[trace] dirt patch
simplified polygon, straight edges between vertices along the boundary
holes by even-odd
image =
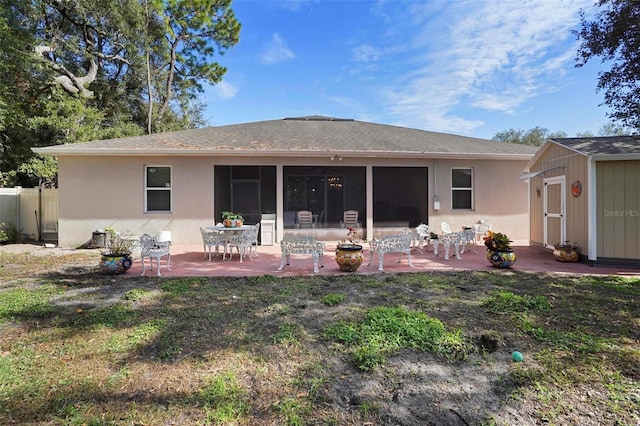
[[[393,275],[286,278],[205,278],[189,279],[100,275],[97,270],[97,250],[69,250],[25,244],[0,247],[0,292],[52,283],[60,290],[52,296],[54,311],[47,316],[25,313],[0,326],[0,352],[8,356],[27,341],[39,362],[91,388],[91,393],[55,382],[40,400],[34,396],[34,407],[21,408],[19,393],[3,395],[8,407],[0,416],[14,424],[20,413],[26,423],[69,421],[68,412],[79,412],[79,424],[99,417],[116,421],[126,418],[136,424],[226,424],[211,418],[213,407],[203,400],[203,389],[210,377],[224,371],[236,377],[251,410],[227,424],[453,425],[510,424],[635,424],[640,421],[638,384],[640,380],[637,345],[640,313],[632,302],[638,293],[635,287],[617,287],[615,282],[590,290],[586,282],[505,271],[495,274],[469,272],[444,274],[421,273]],[[441,355],[406,348],[389,356],[383,364],[367,373],[352,364],[348,348],[323,337],[323,329],[337,321],[357,318],[373,306],[401,306],[440,319],[448,329],[460,329],[474,347],[465,359],[447,359]],[[519,322],[518,317],[488,312],[482,302],[497,292],[526,296],[542,295],[552,306],[540,314],[519,313],[527,322]],[[619,381],[606,386],[587,374],[595,368],[602,377],[615,370]],[[140,328],[162,325],[162,334],[146,340]],[[342,294],[345,302],[332,306],[322,302],[324,296]],[[526,355],[523,363],[514,363],[510,354],[517,349]],[[577,339],[588,340],[584,347],[569,341],[579,332]],[[140,339],[129,350],[121,340]],[[589,353],[588,346],[603,345],[602,351]],[[57,403],[68,407],[51,417]],[[620,406],[611,402],[616,397],[628,401]],[[128,409],[135,402],[139,417]],[[127,308],[122,312],[108,309],[119,306]],[[593,358],[608,361],[593,365]],[[573,365],[561,364],[573,358]]]

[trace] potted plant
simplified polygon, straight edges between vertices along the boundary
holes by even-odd
[[[112,274],[118,274],[126,272],[132,266],[132,261],[131,254],[137,243],[137,238],[133,235],[129,233],[122,235],[113,228],[105,228],[106,235],[105,242],[105,250],[101,252],[100,269],[103,273]]]
[[[358,232],[356,228],[348,227],[347,240],[344,240],[338,243],[336,250],[335,260],[341,270],[347,272],[354,272],[359,268],[363,261],[362,251],[364,247],[360,244],[360,240],[358,237]]]
[[[484,243],[487,248],[487,259],[494,267],[505,268],[511,267],[516,262],[516,255],[515,251],[511,246],[512,240],[505,234],[491,231],[487,231],[487,235],[483,237]]]
[[[557,261],[566,262],[574,262],[578,261],[579,257],[577,243],[571,244],[568,240],[563,244],[558,243],[554,245],[553,255],[554,255]]]
[[[244,224],[244,219],[243,214],[229,211],[224,211],[226,212],[222,212],[223,225],[226,227],[240,227]]]

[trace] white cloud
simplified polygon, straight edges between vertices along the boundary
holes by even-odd
[[[408,56],[416,64],[411,71],[400,76],[385,91],[387,112],[408,125],[435,130],[467,133],[484,123],[473,118],[460,117],[459,109],[462,103],[481,109],[510,113],[515,111],[526,101],[540,94],[555,90],[572,67],[577,45],[570,31],[579,24],[578,9],[591,7],[592,0],[558,1],[539,0],[471,1],[446,2],[447,7],[434,9],[433,5],[420,2],[412,3],[404,18],[395,21],[413,28],[406,30],[414,35],[410,39],[396,40],[396,51]],[[385,51],[393,51],[393,47],[385,45]],[[391,27],[387,33],[399,34]]]
[[[295,58],[295,54],[288,48],[284,39],[277,33],[273,35],[272,39],[261,56],[261,59],[264,64],[272,64],[288,60]]]
[[[366,62],[375,61],[380,58],[381,52],[372,46],[368,44],[362,44],[362,45],[355,47],[352,52],[354,60],[361,62]]]
[[[226,100],[234,98],[238,92],[237,88],[228,82],[224,80],[212,86],[212,91],[214,95],[224,100]]]

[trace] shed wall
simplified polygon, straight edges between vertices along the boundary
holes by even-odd
[[[550,170],[530,179],[530,187],[529,196],[531,220],[530,227],[531,243],[535,245],[544,245],[544,239],[544,178],[566,175],[566,188],[564,196],[566,208],[565,215],[566,239],[572,243],[577,243],[580,254],[586,254],[588,245],[588,159],[584,156],[559,145],[551,143],[530,168],[531,172]],[[582,186],[582,193],[576,197],[571,194],[571,184],[579,181]],[[553,244],[561,242],[551,241],[549,243]]]
[[[640,161],[600,161],[596,163],[597,184],[596,189],[597,198],[596,205],[597,229],[597,254],[599,258],[640,259],[640,240],[638,236],[640,232]]]

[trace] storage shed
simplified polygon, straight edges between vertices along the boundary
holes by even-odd
[[[640,151],[640,136],[613,136],[608,137],[560,138],[547,140],[541,148],[529,162],[521,178],[529,178],[530,230],[531,244],[551,249],[558,243],[576,243],[582,260],[597,264],[611,264],[640,266]]]

